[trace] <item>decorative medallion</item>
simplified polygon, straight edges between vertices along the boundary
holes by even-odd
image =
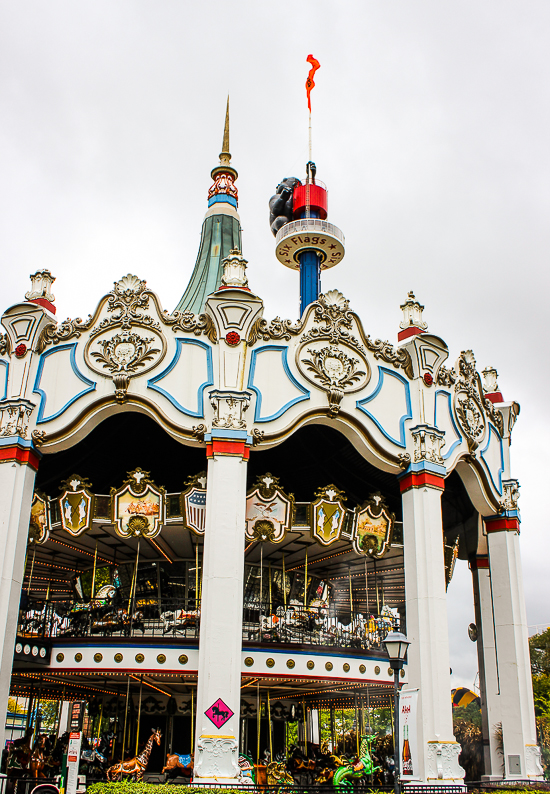
[[[164,654],[158,654],[157,657],[157,663],[160,664],[164,664],[166,661],[166,655]]]
[[[15,347],[14,353],[17,358],[21,358],[24,357],[27,351],[27,347],[23,342]]]
[[[389,676],[393,676],[393,672],[392,668],[388,668],[387,672]]]
[[[295,666],[295,661],[292,659],[288,659],[286,663],[286,664],[289,669],[293,669]]]
[[[366,670],[366,666],[363,664],[362,663],[359,667],[359,671],[361,674],[365,674]]]
[[[307,669],[312,670],[314,669],[315,665],[315,664],[312,660],[308,660],[307,665]]]
[[[74,658],[75,660],[75,662],[79,663],[81,662],[83,657],[82,654],[83,653],[76,653]]]
[[[254,662],[254,659],[251,657],[246,657],[244,660],[244,662],[245,666],[249,667],[253,666]]]
[[[343,667],[343,671],[346,672],[346,673],[350,671],[350,667],[349,663],[344,663]]]
[[[324,389],[327,393],[329,405],[329,416],[336,416],[340,410],[340,405],[345,393],[351,393],[362,389],[368,382],[370,378],[370,367],[363,354],[353,355],[356,351],[343,345],[338,346],[333,344],[322,346],[320,342],[317,346],[307,347],[307,351],[300,346],[297,355],[297,365],[303,375],[316,386]]]
[[[472,350],[462,351],[456,364],[457,380],[454,389],[454,408],[459,424],[467,439],[470,452],[474,451],[479,445],[485,433],[486,421],[483,407],[485,402],[480,376],[476,369],[476,362]]]
[[[374,671],[375,674],[378,675],[380,674],[381,670],[382,669],[378,666],[375,666]]]
[[[234,713],[224,702],[220,697],[218,699],[205,713],[205,714],[215,726],[216,728],[220,728],[232,717]]]
[[[43,544],[48,540],[50,529],[50,520],[47,496],[35,491],[31,506],[29,528],[29,542],[33,544]]]
[[[149,473],[138,468],[129,473],[122,487],[117,490],[111,488],[112,518],[117,534],[124,538],[135,536],[154,538],[159,534],[164,517],[165,489],[157,487],[150,478]]]
[[[266,665],[268,668],[272,668],[275,666],[275,662],[273,658],[268,658],[266,661]]]
[[[329,485],[316,491],[316,499],[310,504],[310,523],[312,535],[322,545],[327,546],[339,540],[346,513],[344,502],[346,498],[343,492],[333,485]]]
[[[58,653],[56,656],[56,661],[59,663],[63,662],[65,657],[63,653]]]
[[[62,492],[59,498],[59,503],[62,528],[74,536],[80,535],[91,528],[93,518],[94,494],[90,491],[91,485],[88,480],[75,474],[65,480],[61,485]]]
[[[240,343],[241,339],[240,335],[236,331],[231,331],[226,334],[225,340],[228,345],[233,347],[238,345]]]
[[[294,498],[292,494],[288,495],[279,487],[279,479],[268,473],[258,478],[252,489],[248,494],[246,502],[246,524],[245,535],[248,540],[266,541],[276,543],[283,540],[287,531],[291,529],[294,511]]]
[[[186,489],[181,493],[180,502],[184,525],[190,530],[199,535],[204,535],[205,530],[206,508],[206,472],[200,472],[199,474],[189,478]]]
[[[404,678],[405,676],[405,670],[403,669],[401,669],[400,674],[401,678]]]
[[[325,665],[325,669],[330,672],[331,671],[333,670],[333,663],[331,662],[326,662]]]
[[[100,663],[103,659],[103,654],[99,653],[96,653],[93,658],[96,663]]]
[[[123,654],[121,653],[116,653],[114,656],[114,661],[117,663],[121,663],[123,660]]]
[[[381,494],[377,493],[370,496],[361,509],[357,512],[356,516],[353,542],[355,550],[358,554],[379,558],[390,548],[395,517],[393,513],[389,512]]]
[[[135,655],[135,661],[139,664],[143,663],[145,658],[144,655],[145,654],[139,653]]]

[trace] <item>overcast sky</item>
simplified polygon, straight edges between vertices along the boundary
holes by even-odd
[[[550,544],[546,502],[549,461],[548,288],[550,184],[549,121],[550,4],[545,0],[358,0],[191,2],[178,0],[3,0],[0,4],[0,252],[4,307],[21,299],[28,288],[28,274],[42,267],[53,271],[59,318],[87,316],[116,279],[130,271],[146,279],[168,310],[176,306],[194,265],[210,179],[221,145],[226,95],[231,95],[231,152],[239,175],[240,212],[250,285],[266,301],[266,316],[297,317],[298,277],[278,264],[268,223],[267,201],[283,176],[303,176],[307,154],[306,55],[311,52],[321,63],[312,97],[314,154],[319,176],[329,186],[329,218],[346,233],[346,260],[323,276],[323,289],[340,288],[363,319],[367,333],[395,341],[404,297],[411,288],[424,304],[430,331],[446,339],[452,364],[462,349],[473,348],[480,370],[490,363],[498,368],[503,396],[521,402],[522,413],[514,431],[513,474],[521,480],[522,546],[529,623],[550,625],[548,572]],[[462,563],[449,590],[450,630],[454,684],[472,684],[476,670],[475,647],[465,636],[472,617],[470,573]]]

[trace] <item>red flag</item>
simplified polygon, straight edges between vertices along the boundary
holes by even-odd
[[[309,111],[311,111],[311,98],[310,94],[315,85],[314,78],[315,73],[320,67],[320,63],[314,58],[312,54],[309,54],[306,60],[312,65],[305,83],[307,95],[308,105]]]

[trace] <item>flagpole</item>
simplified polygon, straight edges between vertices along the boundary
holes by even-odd
[[[312,159],[312,117],[311,110],[309,110],[309,160],[311,163]]]

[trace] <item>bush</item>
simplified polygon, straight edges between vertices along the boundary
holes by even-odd
[[[226,788],[222,789],[199,787],[180,785],[156,784],[142,782],[136,783],[125,781],[127,782],[97,782],[87,787],[87,794],[196,794],[200,791],[204,794],[243,794],[242,790]]]

